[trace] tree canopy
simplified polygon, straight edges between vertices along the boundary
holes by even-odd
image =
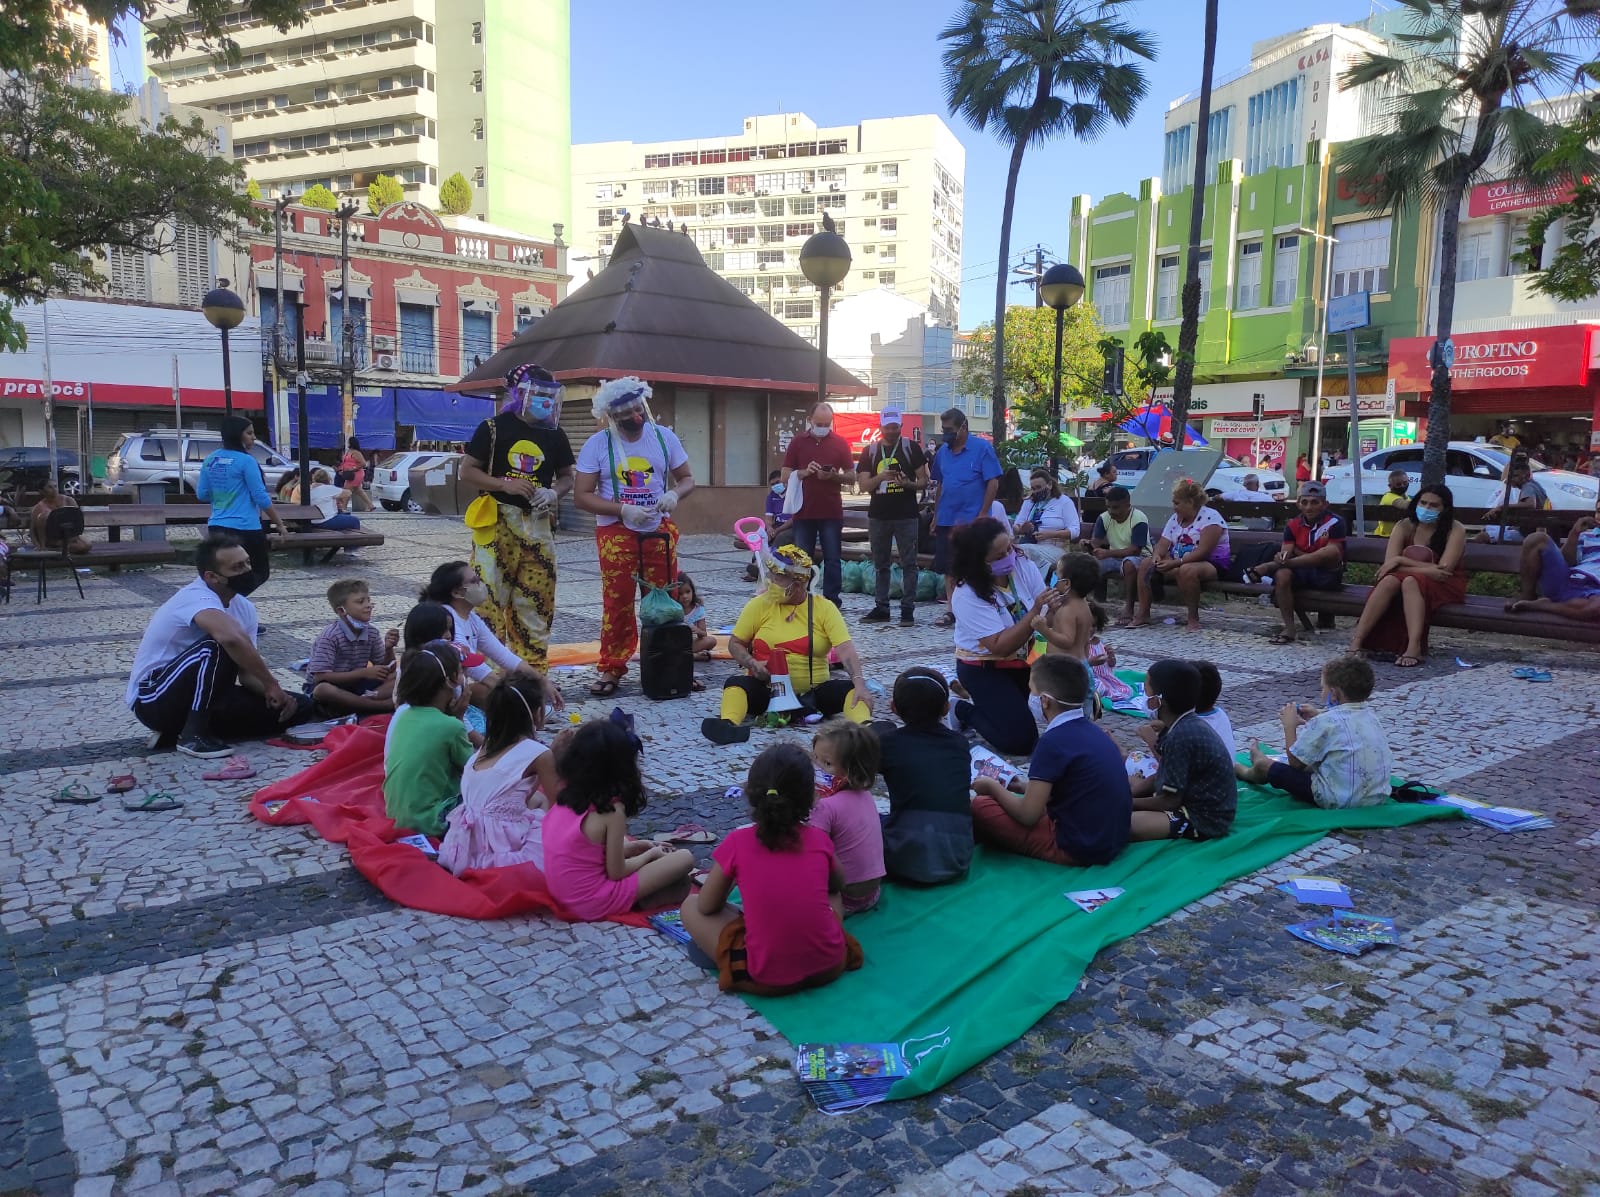
[[[400,202],[405,198],[403,189],[400,183],[394,176],[379,173],[368,186],[368,207],[370,212],[377,214],[389,205]]]
[[[1592,170],[1590,146],[1600,142],[1600,97],[1591,96],[1578,119],[1564,128],[1557,145],[1541,164],[1572,183],[1573,196],[1562,204],[1542,210],[1529,223],[1519,258],[1533,273],[1530,282],[1534,291],[1562,300],[1576,303],[1600,294],[1600,176]],[[1551,225],[1564,219],[1566,235],[1550,261],[1542,261],[1543,243]],[[1600,64],[1588,64],[1584,70],[1591,78],[1600,79]]]
[[[318,183],[307,188],[298,198],[297,202],[304,207],[330,211],[335,211],[338,206],[338,200],[334,193],[323,184]]]
[[[145,48],[153,58],[164,59],[184,46],[197,45],[227,60],[237,57],[238,47],[226,31],[225,18],[240,6],[237,0],[188,0],[185,19],[160,22],[161,7],[156,0],[78,0],[78,5],[91,20],[104,23],[115,38],[118,23],[125,18],[134,18],[151,29]],[[64,21],[59,0],[0,0],[0,72],[26,72],[43,68],[61,69],[72,65],[73,50],[70,26]],[[304,22],[307,0],[244,0],[242,7],[254,17],[283,32]],[[198,22],[198,29],[185,30],[188,22]]]
[[[455,172],[444,180],[439,189],[439,202],[441,210],[447,214],[462,215],[470,211],[472,204],[472,188],[461,172]]]

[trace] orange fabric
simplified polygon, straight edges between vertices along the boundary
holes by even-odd
[[[549,666],[579,666],[596,664],[600,658],[600,641],[588,641],[563,644],[552,644],[549,649]],[[729,636],[718,634],[716,647],[712,651],[713,659],[732,660],[728,646]]]

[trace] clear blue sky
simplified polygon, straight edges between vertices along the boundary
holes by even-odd
[[[813,0],[803,5],[731,0],[710,0],[677,9],[653,0],[572,0],[572,134],[574,141],[651,140],[736,134],[746,115],[802,110],[820,125],[845,125],[870,117],[945,113],[937,34],[959,8],[957,0]],[[1149,96],[1128,128],[1115,130],[1096,143],[1055,142],[1029,151],[1021,175],[1012,240],[1014,254],[1037,243],[1064,253],[1071,196],[1132,190],[1140,179],[1160,173],[1164,111],[1169,101],[1199,86],[1204,5],[1199,0],[1141,0],[1128,6],[1129,20],[1154,33],[1159,44]],[[967,151],[961,326],[969,328],[992,315],[1007,154],[991,137],[945,116]],[[1221,0],[1217,76],[1247,64],[1250,43],[1312,24],[1366,18],[1375,0]],[[135,78],[137,57],[127,47],[118,53],[119,81]]]

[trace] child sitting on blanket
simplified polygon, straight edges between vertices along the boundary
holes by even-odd
[[[307,669],[306,693],[324,710],[336,715],[385,713],[393,711],[395,649],[400,637],[395,629],[382,634],[372,625],[373,603],[367,582],[357,579],[341,579],[327,589],[327,599],[337,618],[319,634],[311,652]]]
[[[645,810],[646,798],[635,745],[622,725],[607,719],[595,719],[580,726],[557,763],[557,793],[543,823],[544,870],[551,895],[575,918],[590,922],[644,906],[669,905],[688,892],[688,876],[696,864],[692,853],[686,849],[668,850],[646,841],[634,841],[627,838],[627,820]]]
[[[1274,762],[1251,745],[1251,766],[1235,766],[1239,778],[1256,784],[1265,783],[1318,806],[1331,809],[1376,805],[1390,799],[1393,763],[1383,725],[1366,705],[1376,683],[1370,663],[1358,656],[1346,656],[1327,661],[1321,674],[1323,707],[1286,705],[1280,713],[1289,763]]]
[[[384,793],[386,813],[398,825],[432,838],[444,834],[446,814],[460,802],[461,774],[473,750],[458,710],[465,700],[460,660],[452,644],[437,639],[405,653],[395,698],[402,708],[392,720],[385,755]]]
[[[1231,756],[1235,750],[1235,739],[1231,721],[1226,713],[1218,704],[1223,685],[1219,670],[1215,664],[1206,660],[1196,660],[1192,662],[1200,676],[1200,691],[1195,711],[1196,716],[1213,729]]]
[[[694,632],[692,650],[697,660],[710,662],[717,638],[708,631],[706,611],[693,581],[686,573],[680,572],[677,578],[677,599],[685,611],[684,621]]]
[[[828,834],[806,822],[814,804],[815,776],[812,759],[796,744],[778,744],[764,750],[751,765],[744,789],[755,823],[732,832],[713,852],[713,865],[702,891],[683,900],[681,920],[697,946],[717,963],[720,989],[764,994],[786,993],[822,985],[863,964],[861,947],[844,929],[842,891],[844,876]],[[743,908],[726,905],[733,886],[738,885]]]
[[[551,753],[535,736],[543,726],[544,706],[549,696],[544,678],[524,674],[504,675],[490,693],[487,706],[487,728],[484,746],[469,758],[461,776],[461,804],[447,815],[447,830],[439,849],[438,863],[458,876],[466,870],[530,863],[543,870],[541,823],[556,785],[556,769]]]
[[[812,756],[815,765],[817,796],[808,822],[829,834],[844,880],[842,895],[845,915],[864,912],[876,907],[885,870],[881,820],[870,790],[879,768],[879,747],[876,734],[866,726],[839,719],[825,725],[813,739]]]
[[[1131,688],[1114,675],[1115,656],[1099,637],[1109,622],[1105,609],[1091,597],[1101,580],[1099,561],[1085,554],[1073,553],[1062,556],[1057,566],[1058,590],[1063,584],[1066,588],[1062,597],[1053,603],[1049,613],[1036,617],[1034,626],[1046,640],[1050,651],[1081,659],[1091,671],[1094,692],[1104,704],[1124,700],[1132,694]],[[1085,698],[1084,714],[1091,718],[1099,716],[1093,698]]]
[[[903,728],[884,720],[870,725],[879,737],[880,771],[886,783],[891,811],[882,821],[886,874],[894,880],[935,885],[965,876],[974,850],[970,790],[971,760],[967,738],[944,723],[950,704],[949,682],[939,672],[926,667],[912,667],[895,679],[890,708],[905,724]]]
[[[1121,752],[1108,734],[1085,719],[1081,706],[1089,692],[1089,673],[1083,663],[1064,654],[1048,654],[1032,664],[1029,688],[1042,712],[1045,729],[1031,757],[1025,788],[1013,793],[990,776],[976,778],[972,813],[975,837],[981,844],[1063,865],[1098,865],[1113,860],[1127,843],[1132,811],[1131,792]]]
[[[1132,780],[1133,809],[1130,838],[1136,841],[1186,838],[1200,841],[1225,836],[1231,828],[1237,808],[1237,783],[1231,751],[1225,748],[1214,731],[1194,714],[1201,688],[1199,673],[1188,660],[1162,659],[1151,664],[1144,683],[1148,702],[1156,706],[1157,717],[1163,728],[1155,748],[1161,764],[1154,778],[1137,777]]]

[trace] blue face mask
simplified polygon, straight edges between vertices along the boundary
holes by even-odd
[[[1431,524],[1437,522],[1441,514],[1440,510],[1421,506],[1419,505],[1416,511],[1416,515],[1419,522],[1426,524]]]
[[[772,485],[771,489],[773,494],[781,496],[786,493],[786,488],[784,483],[781,481]]]

